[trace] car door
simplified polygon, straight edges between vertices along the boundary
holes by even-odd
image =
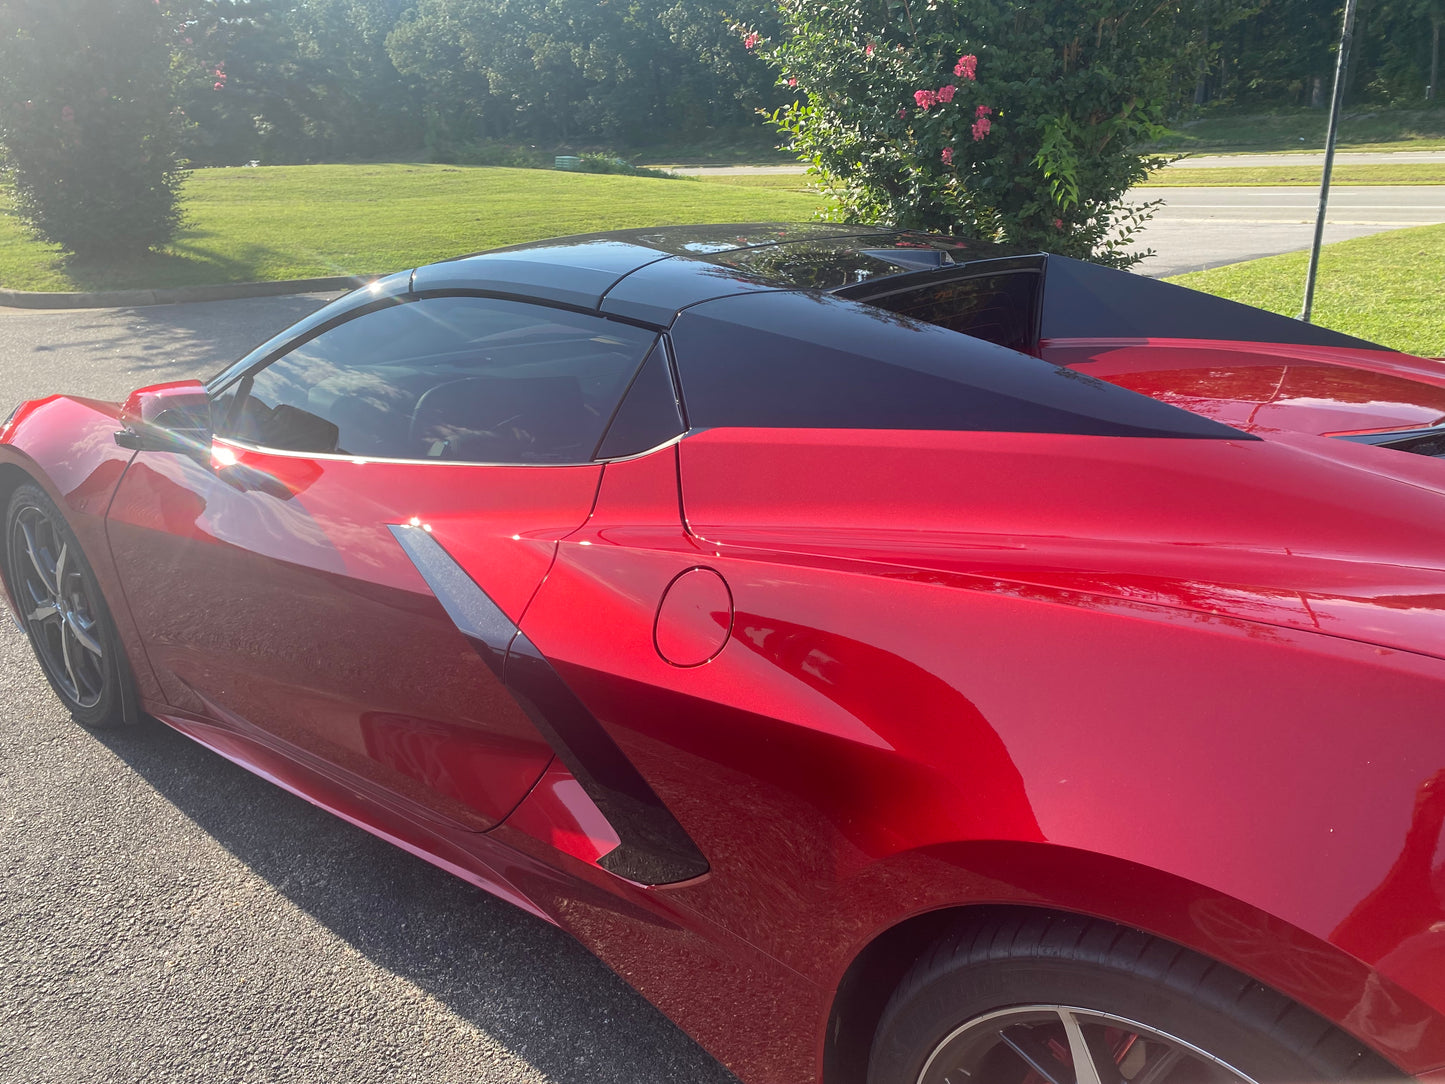
[[[207,455],[140,451],[116,493],[107,521],[110,543],[153,668],[173,709],[236,729],[382,802],[478,831],[504,818],[541,774],[553,752],[503,686],[500,659],[462,629],[423,576],[403,540],[408,529],[447,556],[448,574],[468,576],[510,621],[517,622],[554,558],[557,540],[582,525],[591,510],[602,468],[592,460],[617,404],[655,339],[655,333],[588,314],[508,300],[456,295],[382,301],[232,378],[211,396],[216,437]]]

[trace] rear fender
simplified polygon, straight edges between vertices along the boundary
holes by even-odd
[[[839,907],[860,916],[873,912],[858,928],[872,930],[847,956],[848,965],[830,986],[836,993],[823,1046],[829,1084],[850,1084],[854,1061],[866,1065],[866,1048],[890,991],[915,957],[946,932],[1004,907],[1099,918],[1171,941],[1253,978],[1327,1018],[1342,1021],[1348,1031],[1405,1070],[1418,1074],[1437,1065],[1445,1054],[1445,1021],[1420,999],[1347,952],[1245,902],[1169,873],[1103,854],[1054,845],[1000,840],[943,844],[894,856],[869,868],[842,891]],[[887,912],[902,885],[915,903],[911,915],[901,921]]]

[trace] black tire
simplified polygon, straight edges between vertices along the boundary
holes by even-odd
[[[4,517],[7,573],[25,630],[50,685],[79,724],[91,728],[108,728],[125,724],[129,671],[113,622],[93,570],[72,530],[49,496],[33,484],[23,484],[13,492]]]
[[[868,1084],[1048,1084],[1290,1084],[1330,1080],[1404,1080],[1402,1074],[1326,1021],[1255,981],[1178,946],[1112,924],[1068,916],[1008,912],[959,928],[918,961],[899,984],[880,1021],[869,1062]],[[1072,1070],[1076,1052],[1090,1058],[1081,1079]]]

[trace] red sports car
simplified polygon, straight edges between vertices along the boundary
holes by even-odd
[[[4,592],[56,692],[84,726],[112,726],[149,714],[291,791],[570,931],[750,1084],[1234,1084],[1445,1073],[1445,465],[1445,366],[1246,307],[1069,259],[873,227],[675,227],[566,239],[420,267],[346,296],[262,345],[211,380],[140,389],[124,405],[58,396],[21,405],[0,428]]]

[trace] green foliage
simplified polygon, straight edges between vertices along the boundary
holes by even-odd
[[[43,238],[80,257],[141,253],[170,239],[178,225],[177,193],[184,174],[178,155],[179,128],[170,97],[170,58],[175,27],[172,9],[153,0],[0,0],[0,146],[16,212]]]
[[[427,149],[430,160],[437,163],[514,168],[546,168],[552,165],[553,157],[529,146],[490,140],[453,140],[442,134],[429,137]]]
[[[331,160],[405,155],[421,150],[425,126],[422,95],[395,70],[386,51],[386,38],[410,2],[403,0],[190,0],[174,63],[179,99],[190,124],[187,153],[196,164]]]
[[[708,0],[632,0],[628,3],[597,3],[593,0],[419,0],[386,40],[395,68],[422,83],[430,106],[429,121],[459,139],[522,139],[554,145],[623,144],[633,146],[671,134],[694,132],[747,118],[769,96],[771,80],[753,64],[729,28],[729,17]],[[764,5],[751,4],[761,18]]]
[[[596,174],[679,179],[677,174],[661,169],[637,166],[618,156],[607,153],[584,152],[580,157],[579,172]]]
[[[1187,6],[1125,0],[1045,0],[1025,5],[1006,0],[853,0],[782,0],[782,33],[753,42],[799,98],[772,117],[837,201],[839,217],[968,235],[1125,266],[1142,258],[1125,250],[1150,210],[1126,205],[1121,197],[1161,161],[1133,149],[1160,132],[1180,66],[1192,62]]]

